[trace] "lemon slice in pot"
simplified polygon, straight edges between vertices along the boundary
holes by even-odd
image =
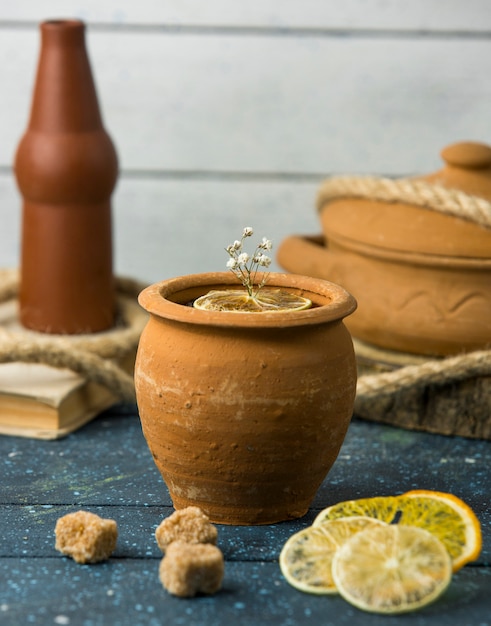
[[[266,289],[264,288],[251,297],[246,290],[213,290],[195,300],[193,304],[196,309],[211,311],[244,312],[267,312],[298,311],[310,308],[312,305],[312,301],[300,295],[294,294],[282,289]]]

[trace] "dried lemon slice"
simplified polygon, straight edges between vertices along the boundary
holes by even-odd
[[[337,592],[332,576],[331,567],[333,557],[337,550],[348,539],[360,531],[373,526],[386,525],[370,517],[351,517],[351,518],[331,520],[317,527],[311,526],[300,531],[291,536],[284,545],[279,560],[281,570],[286,580],[293,586],[302,591],[315,594],[332,594]]]
[[[429,532],[421,528],[399,525],[384,525],[366,529],[356,534],[337,550],[333,558],[332,569],[333,580],[340,594],[353,605],[365,611],[381,613],[401,613],[415,610],[432,602],[446,589],[451,580],[452,570],[451,558],[442,542]]]
[[[307,298],[286,291],[281,289],[262,289],[252,297],[246,290],[213,290],[195,300],[193,306],[198,309],[212,311],[247,312],[264,312],[297,311],[307,309],[312,306],[312,302]]]
[[[420,527],[429,531],[442,541],[452,558],[454,572],[467,563],[476,559],[481,551],[482,538],[479,520],[470,507],[454,495],[435,491],[423,490],[414,490],[399,496],[376,497],[342,502],[324,509],[314,521],[314,527],[330,519],[358,515],[365,515],[390,523]]]

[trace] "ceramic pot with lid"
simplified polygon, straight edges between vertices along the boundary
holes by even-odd
[[[338,181],[329,179],[319,190],[318,206],[323,235],[310,238],[290,237],[281,244],[277,259],[285,269],[331,280],[344,286],[358,301],[358,310],[346,323],[355,338],[386,349],[432,356],[443,356],[490,347],[491,340],[491,147],[479,143],[465,142],[449,146],[441,152],[446,165],[441,170],[421,178],[392,181],[385,179],[347,179],[342,182],[343,192],[333,191]]]

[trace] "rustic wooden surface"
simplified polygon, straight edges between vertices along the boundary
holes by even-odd
[[[402,390],[389,396],[380,395],[369,399],[359,398],[357,402],[359,415],[363,418],[404,428],[449,435],[459,435],[473,438],[491,440],[491,377],[482,376],[455,383],[426,385]]]
[[[424,378],[416,384],[406,386],[402,385],[391,393],[384,393],[383,385],[379,384],[379,392],[372,396],[358,392],[355,409],[359,417],[370,420],[414,430],[418,430],[446,435],[458,435],[464,437],[491,440],[491,376],[474,374],[459,380],[431,382]],[[363,388],[363,376],[379,376],[386,372],[395,371],[404,366],[422,366],[432,359],[421,355],[414,355],[385,350],[371,346],[355,339],[354,343],[358,364],[359,388]],[[466,367],[464,361],[462,368]]]
[[[434,604],[418,612],[404,616],[382,618],[387,626],[489,626],[491,622],[491,507],[491,442],[413,432],[354,419],[335,465],[321,487],[307,516],[297,521],[261,527],[219,526],[219,544],[227,561],[223,589],[215,596],[182,600],[171,596],[160,585],[157,572],[161,556],[153,535],[159,522],[173,511],[170,499],[145,443],[135,407],[123,406],[110,410],[85,427],[62,440],[46,442],[0,436],[0,456],[2,483],[0,494],[0,624],[7,626],[26,624],[68,624],[72,626],[136,626],[145,625],[228,626],[234,622],[245,626],[280,625],[289,626],[379,625],[382,617],[363,613],[337,597],[316,597],[296,591],[285,582],[278,565],[278,556],[284,542],[293,532],[308,525],[322,508],[340,500],[404,492],[417,487],[451,492],[469,502],[482,522],[484,543],[479,561],[457,573],[445,595]],[[96,565],[79,565],[54,550],[54,525],[60,516],[82,508],[116,520],[120,528],[117,549],[110,561]]]

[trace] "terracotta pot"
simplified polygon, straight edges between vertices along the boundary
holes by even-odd
[[[20,304],[20,318],[23,325],[41,332],[60,333],[96,332],[111,327],[114,321],[115,299],[112,270],[112,242],[110,197],[117,178],[118,165],[115,149],[103,126],[85,43],[85,25],[79,21],[47,21],[41,24],[41,47],[28,127],[18,146],[15,162],[15,172],[23,200]]]
[[[179,277],[151,285],[140,294],[139,302],[151,317],[141,336],[135,370],[136,393],[143,431],[156,464],[168,486],[175,508],[197,505],[215,522],[229,524],[266,524],[299,517],[305,514],[318,488],[336,459],[351,419],[356,385],[356,366],[351,338],[341,320],[356,308],[355,299],[340,287],[326,281],[293,275],[271,274],[268,286],[285,288],[313,299],[314,307],[305,311],[269,313],[208,312],[186,305],[211,289],[237,287],[237,279],[230,273],[210,273]]]
[[[353,293],[358,303],[358,310],[346,323],[353,337],[386,349],[424,355],[443,356],[485,348],[491,344],[491,229],[455,216],[401,202],[386,202],[352,197],[335,199],[320,207],[320,219],[323,236],[286,238],[278,250],[278,261],[284,269],[334,281]],[[442,170],[420,180],[456,189],[491,200],[491,147],[468,142],[447,147],[442,154],[447,163]]]

